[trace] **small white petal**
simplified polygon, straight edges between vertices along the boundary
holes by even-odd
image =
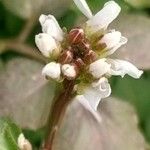
[[[91,18],[92,17],[92,13],[88,5],[85,0],[74,0],[74,2],[82,13],[88,18]]]
[[[91,107],[96,111],[101,99],[110,96],[111,92],[111,88],[109,82],[108,84],[108,80],[104,77],[103,77],[96,82],[92,83],[92,85],[88,87],[87,86],[87,90],[86,88],[85,91],[83,95],[88,102]]]
[[[91,85],[95,88],[98,88],[99,92],[100,92],[101,98],[105,98],[109,96],[110,96],[111,92],[111,88],[109,82],[108,84],[108,79],[104,77],[101,78],[97,81],[99,82],[95,82]]]
[[[26,139],[25,138],[23,134],[20,134],[18,138],[18,146],[20,150],[32,150],[32,147],[29,141]]]
[[[114,75],[121,75],[119,76],[124,77],[125,74],[127,74],[132,77],[138,79],[136,78],[140,78],[140,76],[141,76],[143,72],[142,70],[137,70],[139,69],[134,66],[134,65],[127,61],[115,59],[108,59],[107,62],[111,64],[111,68],[109,74]]]
[[[43,68],[42,72],[42,76],[43,75],[46,77],[48,77],[58,81],[59,80],[60,80],[61,73],[61,69],[60,64],[55,62],[52,62],[48,64]]]
[[[42,53],[44,56],[49,57],[50,57],[50,56],[53,52],[56,48],[57,50],[57,45],[55,40],[49,35],[45,33],[41,33],[35,36],[35,42],[38,48]]]
[[[99,42],[100,43],[102,44],[105,43],[107,47],[105,48],[109,49],[113,48],[117,45],[119,44],[121,37],[121,33],[118,31],[115,31],[105,34]]]
[[[64,64],[62,67],[62,72],[64,75],[65,76],[69,78],[75,78],[77,74],[76,73],[75,67],[72,65],[68,64]]]
[[[96,111],[98,106],[101,99],[101,94],[99,90],[97,89],[99,88],[95,88],[91,86],[86,89],[85,90],[84,94],[83,95],[88,102],[91,107]]]
[[[83,107],[91,113],[98,122],[99,124],[101,122],[101,118],[100,114],[91,107],[88,102],[83,95],[77,95],[74,100],[78,100],[79,103],[82,104]]]
[[[127,43],[128,39],[125,37],[121,36],[119,43],[117,44],[112,48],[106,51],[105,52],[106,57],[107,56],[113,54],[118,48]]]
[[[101,58],[103,59],[100,59],[90,64],[89,68],[89,72],[94,76],[92,77],[99,78],[106,73],[107,73],[110,68],[110,64],[107,63],[105,58]]]
[[[63,32],[54,16],[50,15],[47,16],[42,14],[39,19],[40,22],[42,27],[42,31],[45,33],[46,33],[50,35],[54,38],[59,41],[62,41],[63,39]]]
[[[94,16],[89,20],[87,21],[87,25],[91,27],[93,30],[94,31],[100,30],[102,29],[106,29],[111,22],[118,16],[121,10],[120,6],[115,2],[114,1],[110,1],[108,2],[104,5],[104,6],[102,10],[101,10]]]

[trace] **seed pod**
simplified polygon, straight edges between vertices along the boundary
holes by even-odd
[[[84,56],[83,61],[84,59],[84,63],[89,64],[95,61],[97,58],[98,57],[96,53],[92,50],[91,50]]]
[[[67,50],[67,51],[62,52],[60,56],[58,61],[60,62],[58,63],[65,64],[71,63],[71,62],[73,59],[73,53],[71,51]]]
[[[84,40],[84,33],[83,29],[79,28],[75,28],[71,30],[68,35],[69,40],[70,44],[75,44],[79,43],[83,38]]]

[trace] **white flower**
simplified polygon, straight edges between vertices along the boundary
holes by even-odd
[[[52,63],[48,63],[43,69],[42,72],[43,75],[52,79],[56,80],[60,80],[61,74],[61,68],[60,64],[55,62],[50,62]]]
[[[87,25],[92,28],[93,32],[95,32],[102,29],[106,29],[111,22],[117,17],[121,10],[120,6],[116,3],[114,1],[110,1],[105,4],[102,10],[101,10],[95,15],[91,17],[91,13],[92,14],[88,6],[87,5],[85,0],[74,0],[75,3],[85,16],[86,16],[90,19],[87,21]]]
[[[141,74],[142,76],[143,71],[136,68],[134,65],[127,61],[115,59],[108,59],[107,62],[111,64],[111,68],[109,72],[108,73],[112,75],[121,75],[119,76],[124,77],[125,74],[127,74],[134,78],[140,78]]]
[[[18,146],[20,150],[32,150],[32,147],[30,143],[27,139],[25,139],[24,135],[21,133],[18,138]]]
[[[108,97],[111,93],[111,89],[109,84],[107,78],[104,77],[100,78],[97,82],[91,83],[93,84],[86,89],[85,90],[84,94],[83,95],[88,102],[91,107],[96,111],[99,103],[102,98],[104,98]]]
[[[89,72],[93,75],[94,78],[100,78],[100,77],[108,72],[109,69],[110,71],[110,63],[109,65],[106,61],[106,58],[101,58],[103,59],[100,59],[90,64],[89,68]]]
[[[82,85],[88,85],[84,90],[82,94],[75,97],[83,106],[93,114],[98,121],[101,120],[97,112],[97,108],[101,99],[108,97],[111,93],[111,88],[107,78],[113,75],[119,75],[123,77],[126,73],[134,78],[138,78],[142,75],[143,71],[139,70],[132,64],[126,61],[114,59],[106,58],[115,52],[119,47],[127,42],[127,38],[122,36],[121,32],[113,30],[106,30],[109,24],[117,17],[120,12],[121,8],[116,2],[112,1],[107,2],[102,9],[96,15],[92,15],[92,13],[85,0],[74,0],[75,3],[84,15],[89,19],[85,24],[84,29],[76,28],[73,29],[64,36],[63,32],[55,18],[51,15],[41,15],[39,19],[44,33],[37,35],[35,39],[37,46],[42,53],[48,57],[52,57],[54,54],[58,57],[54,60],[58,62],[52,62],[46,65],[43,69],[42,74],[47,77],[51,78],[55,80],[60,81],[60,79],[75,80],[76,78],[83,83],[77,85],[82,86],[76,89],[83,89]],[[66,59],[68,59],[68,53],[71,54],[68,61],[65,63]],[[86,84],[88,80],[91,82],[94,82],[90,84]],[[67,38],[62,42],[61,42],[66,36]],[[92,53],[90,53],[91,49],[92,47]],[[90,62],[86,60],[89,58]],[[93,78],[88,74],[90,73]],[[81,80],[85,78],[86,80]],[[60,47],[62,48],[60,51]],[[98,32],[103,31],[105,32]],[[90,64],[88,63],[93,62]]]
[[[63,75],[71,79],[73,78],[74,79],[76,77],[77,73],[74,65],[67,64],[63,64],[65,65],[62,65],[62,71]]]
[[[42,53],[44,56],[49,57],[56,51],[57,51],[58,47],[55,40],[49,35],[45,33],[41,33],[35,36],[35,42],[38,48]]]
[[[50,15],[47,16],[42,14],[39,19],[40,23],[41,23],[42,29],[43,32],[48,34],[54,38],[55,40],[62,41],[63,39],[63,32],[54,16]]]

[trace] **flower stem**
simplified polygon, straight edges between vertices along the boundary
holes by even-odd
[[[46,140],[44,146],[43,150],[52,150],[55,137],[58,130],[60,126],[62,120],[66,111],[67,107],[70,102],[74,86],[74,80],[70,81],[69,80],[65,80],[64,83],[64,89],[63,91],[54,102],[50,115],[49,127],[49,131],[50,131]]]

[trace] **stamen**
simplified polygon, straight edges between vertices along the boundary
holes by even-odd
[[[63,66],[64,78],[66,78],[70,80],[76,78],[80,75],[80,71],[84,70],[85,67],[86,69],[86,65],[88,65],[93,62],[97,59],[97,54],[92,50],[91,49],[91,44],[87,38],[85,36],[84,30],[81,28],[78,27],[73,29],[68,33],[68,39],[67,43],[69,43],[67,50],[66,48],[65,48],[60,55],[58,60]],[[76,73],[77,74],[72,77],[68,75],[67,77],[66,72],[71,68],[66,68],[66,64],[69,67],[73,66]]]

